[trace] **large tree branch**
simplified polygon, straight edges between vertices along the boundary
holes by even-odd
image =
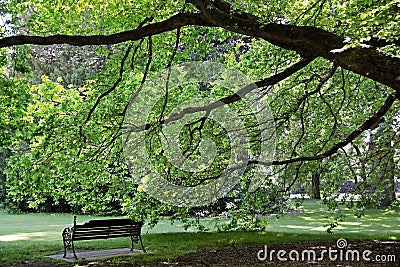
[[[7,47],[15,45],[30,44],[45,45],[65,43],[78,46],[89,45],[114,44],[132,40],[138,40],[148,36],[155,35],[189,25],[214,26],[224,28],[231,31],[245,35],[262,38],[271,43],[285,49],[296,51],[304,58],[315,57],[322,57],[328,60],[337,62],[339,66],[379,82],[400,91],[400,58],[383,53],[374,47],[366,45],[362,45],[358,47],[349,48],[341,52],[337,52],[344,46],[343,37],[315,27],[289,25],[270,23],[265,25],[261,24],[255,16],[247,13],[235,14],[230,11],[230,5],[222,1],[194,0],[188,0],[200,10],[202,14],[186,13],[180,13],[164,21],[151,24],[132,30],[109,35],[78,36],[62,35],[57,35],[44,37],[40,36],[13,36],[0,39],[0,47]]]
[[[386,54],[371,46],[365,45],[351,48],[338,52],[344,45],[344,38],[319,28],[307,26],[300,26],[271,23],[264,25],[261,24],[256,17],[246,13],[236,14],[231,12],[229,4],[222,1],[216,0],[212,2],[208,0],[188,0],[199,9],[206,20],[217,26],[242,34],[262,38],[271,43],[283,48],[290,50],[294,50],[304,57],[314,56],[315,57],[322,57],[328,60],[337,62],[338,65],[353,72],[367,77],[400,91],[400,58]]]
[[[319,160],[332,156],[334,154],[340,149],[351,143],[351,142],[363,132],[369,129],[378,123],[382,118],[390,109],[396,100],[400,99],[400,91],[395,92],[397,93],[388,96],[383,104],[380,109],[369,118],[359,127],[347,135],[345,139],[335,144],[328,150],[323,153],[312,156],[305,156],[269,162],[258,161],[254,160],[249,162],[249,164],[259,164],[268,166],[273,165],[284,165],[292,163],[299,162]]]
[[[92,35],[88,36],[70,35],[37,36],[30,36],[24,35],[7,37],[0,39],[0,48],[26,44],[44,45],[61,44],[68,44],[76,46],[93,45],[107,45],[125,42],[130,40],[133,41],[139,40],[145,37],[151,36],[170,31],[183,26],[192,25],[211,26],[211,24],[205,20],[203,18],[200,14],[190,13],[182,13],[175,15],[164,21],[154,23],[144,26],[140,26],[136,29],[117,33],[109,35]]]

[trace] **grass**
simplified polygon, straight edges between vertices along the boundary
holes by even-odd
[[[294,242],[318,240],[335,240],[339,238],[345,238],[349,240],[364,240],[369,239],[400,240],[400,220],[399,211],[391,210],[369,210],[361,219],[351,215],[346,218],[333,234],[328,234],[324,225],[328,223],[327,213],[323,211],[323,207],[317,201],[307,200],[304,205],[305,212],[295,215],[281,217],[278,221],[276,217],[269,218],[270,223],[266,232],[225,232],[193,233],[195,229],[184,230],[181,224],[171,225],[169,221],[164,220],[151,230],[146,226],[143,230],[143,241],[146,249],[152,253],[130,257],[125,256],[123,260],[136,260],[171,259],[181,255],[195,251],[200,248],[217,248],[223,246],[241,246],[249,244],[276,244],[284,242]],[[64,227],[72,224],[72,216],[68,214],[28,214],[14,215],[0,212],[0,264],[15,262],[21,262],[31,259],[45,259],[46,255],[62,253],[63,249],[61,234]],[[116,239],[77,242],[76,247],[80,249],[94,250],[127,247],[131,246],[129,238],[120,238]],[[82,223],[91,219],[108,217],[84,216],[78,216],[78,223]],[[118,256],[117,261],[122,258]]]
[[[363,216],[359,218],[343,207],[343,212],[333,214],[333,216],[342,215],[346,215],[341,223],[333,231],[343,235],[343,234],[350,235],[355,238],[360,239],[372,238],[379,239],[396,240],[400,239],[400,221],[399,210],[394,209],[382,210],[367,210]],[[291,216],[287,216],[277,219],[277,218],[269,220],[269,230],[273,232],[298,233],[299,234],[305,233],[322,234],[326,233],[327,227],[324,227],[332,220],[332,214],[326,212],[326,208],[320,201],[312,200],[305,200],[303,205],[301,208],[306,212]]]

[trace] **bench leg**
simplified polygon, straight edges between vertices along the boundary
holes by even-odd
[[[64,253],[63,258],[67,257],[66,256],[66,247],[64,243]]]
[[[140,240],[141,247],[143,252],[146,253],[146,251],[143,245],[142,238],[141,240],[141,235],[137,235],[139,236],[131,236],[131,242],[132,246],[131,247],[131,251],[133,251],[134,247],[134,243],[140,244],[139,243]]]
[[[63,258],[67,257],[66,256],[66,252],[68,248],[69,249],[71,245],[71,232],[70,228],[65,228],[62,233],[64,249],[64,253]]]
[[[77,261],[78,257],[76,255],[74,246],[74,242],[72,240],[72,248],[74,257]]]
[[[143,245],[141,235],[139,235],[139,239],[141,244],[142,250],[145,254],[146,252],[146,251]]]

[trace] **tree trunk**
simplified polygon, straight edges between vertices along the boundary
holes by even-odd
[[[368,147],[368,151],[373,153],[378,150],[377,154],[372,160],[372,166],[371,164],[372,171],[376,176],[376,181],[375,183],[379,189],[383,189],[383,195],[381,195],[380,208],[387,208],[394,202],[395,198],[395,185],[394,178],[395,166],[394,159],[395,153],[394,148],[391,143],[392,139],[389,137],[394,134],[391,125],[387,126],[387,131],[383,130],[384,138],[383,136],[383,141],[377,142],[376,141],[373,134],[371,133],[369,142]],[[386,127],[382,125],[385,121],[383,118],[379,123],[374,126],[371,130],[377,128],[381,125],[381,127]]]
[[[1,149],[0,152],[0,203],[4,203],[6,199],[7,193],[6,185],[7,183],[7,178],[5,173],[6,165],[6,161],[7,157],[9,157],[11,153],[10,149]]]
[[[384,143],[385,144],[381,144],[384,146],[384,150],[387,154],[387,155],[384,160],[383,173],[381,182],[384,190],[384,198],[382,199],[380,204],[381,208],[386,208],[390,206],[395,200],[395,177],[394,173],[395,171],[394,154],[394,149],[391,144],[391,139],[387,138]]]
[[[313,199],[321,199],[320,188],[320,178],[321,172],[318,171],[312,175],[312,183]]]

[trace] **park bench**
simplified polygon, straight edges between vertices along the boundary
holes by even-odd
[[[64,258],[66,257],[66,253],[67,249],[72,249],[75,259],[78,259],[75,252],[74,241],[90,240],[101,239],[116,238],[121,237],[130,237],[132,245],[131,250],[133,250],[133,244],[136,243],[137,245],[140,240],[141,247],[143,252],[146,252],[142,242],[141,235],[141,228],[144,222],[136,222],[130,219],[118,219],[96,220],[90,220],[90,221],[80,225],[76,223],[76,216],[74,216],[74,222],[73,227],[67,227],[63,230],[62,234],[64,246]]]

